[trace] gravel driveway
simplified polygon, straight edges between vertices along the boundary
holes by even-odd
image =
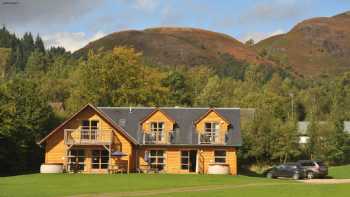
[[[306,180],[301,180],[299,181],[307,184],[337,184],[350,183],[350,179],[310,179]]]

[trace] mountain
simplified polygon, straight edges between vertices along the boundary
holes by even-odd
[[[260,54],[270,59],[290,66],[298,73],[305,76],[319,76],[323,74],[335,74],[341,72],[350,70],[350,12],[346,12],[332,17],[324,17],[314,18],[303,21],[295,26],[288,33],[271,37],[259,42],[254,46],[258,52]]]
[[[175,28],[168,27],[166,28],[154,28],[138,31],[136,30],[124,31],[113,33],[91,43],[74,53],[75,56],[85,56],[90,49],[96,51],[100,50],[107,51],[112,49],[117,46],[126,46],[135,48],[138,51],[142,52],[145,58],[146,62],[158,65],[185,65],[192,66],[205,64],[206,65],[212,65],[225,64],[230,58],[242,63],[247,63],[268,64],[272,62],[263,59],[258,56],[255,50],[246,46],[237,40],[227,35],[200,29],[190,28]]]

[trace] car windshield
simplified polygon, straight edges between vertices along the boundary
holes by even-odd
[[[324,162],[320,161],[315,162],[320,166],[325,166]]]
[[[314,166],[314,163],[312,162],[302,162],[301,165],[304,166]]]

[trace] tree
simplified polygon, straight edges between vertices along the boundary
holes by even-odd
[[[254,46],[255,42],[251,37],[250,39],[248,39],[245,43],[246,46],[250,47]]]
[[[23,36],[22,40],[21,38],[21,44],[23,52],[24,63],[26,63],[28,58],[29,58],[30,54],[34,51],[35,47],[34,45],[34,41],[33,37],[31,33],[25,33]],[[24,69],[23,67],[22,69]]]
[[[31,53],[27,61],[26,67],[25,71],[30,75],[32,76],[36,75],[40,75],[39,76],[43,74],[47,71],[48,63],[48,59],[45,54],[39,51],[33,51],[35,52]]]
[[[34,47],[35,50],[41,53],[45,53],[45,48],[44,43],[40,36],[38,35],[37,35],[35,40]]]
[[[170,105],[183,105],[187,106],[192,104],[191,101],[190,95],[187,90],[188,88],[186,84],[186,80],[185,76],[181,73],[177,71],[174,71],[169,73],[168,77],[163,80],[162,81],[163,86],[169,88],[170,92],[170,94],[168,100]]]
[[[8,144],[16,148],[13,150],[8,150],[14,153],[9,157],[2,157],[0,154],[0,159],[6,159],[0,161],[0,163],[11,163],[12,168],[3,170],[9,170],[9,172],[14,172],[38,169],[42,161],[42,154],[40,148],[36,145],[36,141],[41,138],[54,126],[51,121],[54,120],[54,116],[50,107],[46,99],[41,94],[37,84],[31,80],[26,79],[22,76],[19,76],[1,85],[0,90],[0,137]]]
[[[204,87],[202,91],[196,99],[197,103],[199,103],[200,106],[206,106],[215,107],[220,106],[222,95],[221,88],[221,84],[219,79],[218,76],[215,75],[215,76],[209,78],[207,83],[205,87]]]
[[[99,105],[111,105],[118,106],[133,105],[146,104],[148,98],[143,90],[144,88],[144,84],[150,80],[145,71],[145,67],[141,62],[141,54],[136,52],[131,48],[120,47],[114,49],[112,53],[110,52],[102,53],[98,54],[90,53],[87,60],[80,63],[80,65],[73,74],[72,78],[74,78],[75,84],[73,87],[71,95],[68,102],[74,111],[81,106],[89,102]]]
[[[5,48],[0,48],[0,80],[4,79],[10,74],[11,68],[9,60],[10,60],[11,54],[11,49]]]

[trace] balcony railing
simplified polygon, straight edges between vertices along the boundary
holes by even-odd
[[[64,140],[65,144],[70,145],[85,145],[104,144],[112,144],[113,137],[113,133],[112,130],[89,129],[65,129],[64,132]]]
[[[171,144],[171,143],[173,136],[173,132],[171,131],[167,132],[163,132],[161,133],[155,132],[144,132],[143,135],[143,144]]]
[[[201,144],[210,144],[225,145],[226,143],[226,137],[225,135],[221,135],[213,133],[200,133],[202,134],[198,134],[198,143]]]

